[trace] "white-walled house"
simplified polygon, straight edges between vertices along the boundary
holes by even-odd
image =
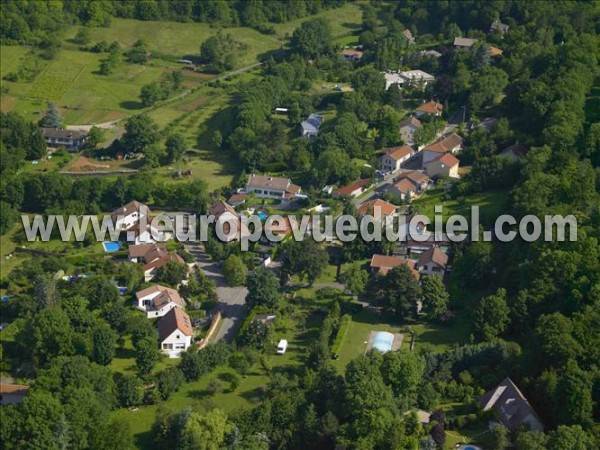
[[[420,255],[417,264],[418,270],[421,274],[428,275],[434,275],[443,276],[446,270],[446,267],[448,263],[448,255],[442,251],[439,247],[431,247]]]
[[[422,124],[420,120],[415,117],[409,117],[399,123],[399,130],[403,141],[411,146],[414,142],[414,134],[418,129],[422,128]]]
[[[455,154],[461,151],[463,147],[463,138],[455,133],[449,133],[422,149],[423,161],[423,165],[430,161],[437,158],[443,154],[448,152]]]
[[[268,198],[286,200],[294,199],[301,191],[301,187],[292,183],[289,179],[278,177],[274,177],[251,174],[246,185],[246,192],[249,194],[253,194],[258,198]]]
[[[380,167],[382,171],[389,172],[396,172],[401,168],[401,164],[411,158],[414,154],[414,150],[408,145],[402,145],[404,146],[388,148],[384,150],[384,155],[380,159]]]
[[[136,306],[137,308],[146,312],[148,318],[164,317],[171,309],[177,307],[183,308],[185,304],[183,299],[178,292],[174,289],[159,285],[155,285],[136,292]]]
[[[115,210],[111,213],[111,217],[115,225],[115,229],[122,231],[127,231],[131,229],[140,222],[142,216],[147,218],[150,212],[148,206],[140,202],[134,200]]]
[[[158,330],[161,352],[171,358],[177,358],[192,344],[193,330],[190,317],[180,308],[173,308],[164,316],[158,322]]]

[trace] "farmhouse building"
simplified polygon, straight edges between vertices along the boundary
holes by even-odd
[[[88,134],[84,132],[79,131],[55,128],[43,128],[42,133],[48,147],[57,148],[64,147],[69,151],[75,152],[81,150],[87,141]]]

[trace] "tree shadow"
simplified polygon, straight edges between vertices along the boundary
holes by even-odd
[[[247,400],[251,402],[256,403],[260,402],[264,396],[265,392],[265,388],[260,386],[243,392],[242,391],[239,395]]]
[[[141,102],[128,100],[129,101],[124,101],[119,103],[119,106],[125,109],[130,110],[134,110],[141,109],[143,108],[143,104]]]

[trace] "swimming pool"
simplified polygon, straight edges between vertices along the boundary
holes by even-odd
[[[113,252],[117,252],[120,248],[120,244],[117,242],[103,242],[103,245],[105,252],[111,253]]]
[[[463,444],[458,447],[458,450],[482,450],[481,447],[475,446],[476,445]]]
[[[262,221],[266,220],[268,216],[267,213],[263,212],[259,212],[258,214],[257,212],[257,215],[261,221]]]

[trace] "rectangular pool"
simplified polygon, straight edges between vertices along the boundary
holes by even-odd
[[[112,252],[116,252],[120,250],[120,244],[117,242],[103,242],[103,245],[105,252],[112,253]]]

